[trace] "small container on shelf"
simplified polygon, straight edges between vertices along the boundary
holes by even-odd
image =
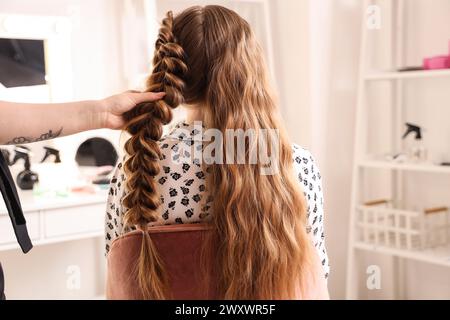
[[[358,215],[357,224],[358,236],[358,240],[364,243],[398,249],[409,250],[422,250],[446,245],[450,243],[450,223],[449,208],[444,206],[440,207],[428,208],[421,210],[413,210],[389,200],[383,199],[367,202],[357,207]]]

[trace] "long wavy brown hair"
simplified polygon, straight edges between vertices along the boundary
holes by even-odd
[[[253,129],[258,133],[260,129],[279,129],[279,134],[277,162],[278,174],[262,175],[260,171],[263,164],[209,164],[206,187],[208,193],[214,195],[211,221],[212,233],[204,245],[213,251],[216,289],[221,299],[286,299],[293,298],[306,289],[304,283],[313,276],[312,245],[306,231],[306,211],[303,193],[293,171],[292,147],[284,131],[268,80],[266,67],[262,52],[248,23],[232,10],[219,6],[196,6],[187,9],[175,17],[168,11],[159,31],[153,63],[154,69],[147,82],[147,91],[164,91],[166,95],[163,100],[142,104],[126,115],[128,122],[125,129],[132,135],[125,145],[128,157],[124,165],[127,181],[127,193],[122,202],[126,208],[125,223],[130,226],[138,226],[146,232],[148,223],[158,221],[161,216],[159,211],[160,197],[154,177],[159,173],[161,153],[158,143],[163,131],[162,127],[172,121],[172,110],[182,104],[186,104],[201,107],[206,127],[219,129],[224,135],[226,129]],[[137,274],[143,297],[155,299],[170,298],[167,275],[148,233],[144,232],[145,238],[142,245]]]

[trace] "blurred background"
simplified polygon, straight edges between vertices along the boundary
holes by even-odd
[[[208,1],[174,0],[0,0],[0,100],[35,102],[54,102],[101,98],[132,88],[140,88],[149,71],[158,24],[168,9],[177,12],[191,5],[219,4],[232,8],[250,22],[265,52],[285,123],[293,141],[309,149],[315,156],[321,169],[324,184],[326,241],[331,267],[329,288],[332,299],[450,299],[450,228],[448,207],[450,203],[450,0],[385,0],[373,1],[351,0],[238,0]],[[105,260],[103,254],[103,225],[107,191],[103,173],[114,165],[121,153],[122,136],[120,132],[98,130],[32,145],[27,149],[8,146],[2,151],[10,157],[13,175],[21,174],[28,159],[31,163],[31,170],[39,175],[40,185],[20,191],[30,233],[36,248],[24,256],[18,248],[4,206],[0,204],[0,257],[6,276],[6,295],[11,299],[104,299]]]

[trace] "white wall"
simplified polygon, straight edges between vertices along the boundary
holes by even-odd
[[[312,135],[312,109],[310,105],[311,95],[311,83],[310,81],[312,69],[309,62],[311,53],[309,49],[310,35],[309,11],[310,7],[309,1],[271,1],[272,14],[273,20],[272,26],[273,28],[272,34],[274,46],[275,76],[275,81],[278,91],[278,98],[283,118],[288,131],[291,137],[294,142],[308,148],[312,145],[311,141]]]
[[[322,94],[328,97],[322,118],[313,118],[313,126],[318,126],[322,121],[327,125],[321,126],[321,136],[316,135],[316,139],[322,138],[321,144],[324,151],[319,156],[319,160],[322,166],[322,175],[324,183],[325,201],[325,214],[327,245],[331,267],[329,286],[331,297],[335,299],[344,298],[345,286],[346,249],[348,230],[348,221],[350,205],[351,178],[353,157],[354,116],[356,101],[356,90],[359,54],[360,19],[360,6],[358,1],[333,0],[331,5],[330,40],[328,58],[329,67],[328,72],[329,78]]]

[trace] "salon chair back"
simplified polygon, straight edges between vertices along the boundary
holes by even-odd
[[[205,299],[215,299],[213,289],[207,288],[208,284],[204,281],[205,277],[201,263],[209,260],[202,260],[202,244],[208,230],[208,226],[204,224],[176,224],[149,228],[150,236],[165,266],[169,277],[171,294],[173,299],[186,299],[190,300]],[[119,299],[123,300],[136,299],[142,299],[138,283],[135,276],[143,236],[141,231],[133,231],[114,240],[108,254],[108,263],[106,293],[107,299]]]
[[[149,228],[150,236],[166,268],[169,278],[169,285],[173,300],[202,300],[217,299],[214,289],[214,275],[212,274],[207,278],[203,272],[202,263],[213,262],[202,257],[202,248],[206,234],[211,231],[206,224],[176,224]],[[137,280],[135,276],[143,236],[141,231],[133,231],[114,240],[108,254],[108,263],[106,293],[107,299],[133,300],[142,298]],[[323,271],[317,259],[317,273],[319,280],[304,284],[309,287],[307,296],[302,297],[299,292],[296,299],[329,299],[326,281],[322,276]]]

